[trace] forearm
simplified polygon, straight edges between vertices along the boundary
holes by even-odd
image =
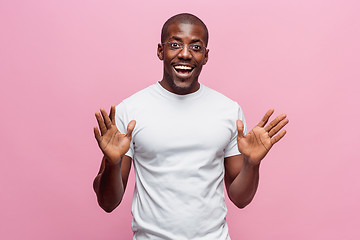
[[[244,159],[242,167],[240,172],[230,185],[228,191],[229,197],[234,204],[239,208],[243,208],[251,202],[257,190],[259,179],[259,165],[253,165],[249,163]]]
[[[97,176],[94,181],[94,189],[96,193],[98,202],[101,208],[103,208],[106,212],[110,212],[116,208],[120,203],[123,197],[124,193],[124,188],[122,179],[121,174],[121,161],[117,164],[113,165],[107,162],[108,161],[104,158],[104,165],[102,170]]]

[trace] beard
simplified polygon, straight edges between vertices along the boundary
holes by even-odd
[[[195,88],[199,83],[198,82],[198,78],[194,79],[189,85],[185,86],[181,86],[176,84],[175,80],[169,74],[165,73],[165,77],[166,81],[171,88],[172,89],[178,94],[181,95],[189,94],[191,90]]]

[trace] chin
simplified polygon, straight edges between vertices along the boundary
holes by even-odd
[[[185,81],[185,79],[183,80],[173,81],[171,82],[171,86],[175,91],[176,93],[181,94],[187,94],[193,92],[197,84],[197,81],[195,80],[192,81],[187,79]]]
[[[168,90],[176,94],[183,95],[191,93],[196,91],[198,85],[198,81],[197,77],[192,76],[188,78],[182,78],[176,75],[176,73],[172,72],[165,72],[164,74],[165,76],[163,80],[165,81],[169,89]]]

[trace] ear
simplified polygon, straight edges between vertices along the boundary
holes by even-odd
[[[209,54],[209,49],[206,49],[205,55],[203,63],[204,66],[206,64],[208,60],[208,55],[209,57],[208,52]]]
[[[163,60],[164,56],[164,50],[163,45],[159,43],[158,46],[157,51],[157,55],[160,60]]]

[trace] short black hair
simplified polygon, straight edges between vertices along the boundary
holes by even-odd
[[[203,21],[196,16],[192,14],[188,13],[181,13],[176,15],[175,15],[168,19],[164,24],[162,28],[161,35],[161,42],[164,43],[166,39],[168,32],[168,28],[171,24],[178,23],[198,24],[202,26],[204,28],[205,32],[205,37],[204,42],[205,40],[205,46],[207,46],[209,37],[208,29],[207,28]]]

